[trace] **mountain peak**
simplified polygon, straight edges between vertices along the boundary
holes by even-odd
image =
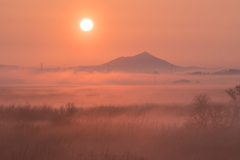
[[[132,57],[137,58],[146,59],[144,60],[149,59],[155,59],[156,61],[156,59],[160,60],[160,59],[156,57],[145,51],[146,52],[143,52]]]
[[[145,51],[139,54],[145,54],[150,55],[150,53],[149,53]]]
[[[135,56],[143,55],[144,56],[153,56],[151,54],[145,51],[141,53]]]
[[[113,72],[111,71],[118,72],[137,73],[157,73],[155,72],[162,73],[171,73],[176,72],[189,70],[189,68],[179,67],[181,66],[174,65],[164,60],[158,58],[145,51],[141,53],[134,56],[124,57],[120,57],[108,62],[101,65],[95,66],[89,66],[90,69],[93,70],[104,72]],[[84,70],[87,68],[83,69]]]

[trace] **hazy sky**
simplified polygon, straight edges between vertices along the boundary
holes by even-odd
[[[177,65],[186,66],[215,67],[223,67],[240,68],[240,2],[239,0],[203,0],[199,1],[187,0],[82,0],[0,0],[0,64],[40,67],[41,62],[47,67],[59,67],[85,65],[95,65],[100,64],[121,56],[132,56],[142,52],[146,51],[153,55]],[[79,24],[83,18],[91,18],[95,26],[91,32],[85,32],[80,29]]]

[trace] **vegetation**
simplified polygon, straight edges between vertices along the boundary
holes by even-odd
[[[240,156],[239,150],[240,146],[240,130],[238,120],[239,115],[232,104],[221,104],[213,103],[209,97],[203,94],[195,97],[193,105],[163,105],[147,104],[140,106],[101,106],[89,108],[79,108],[70,103],[63,107],[55,108],[46,105],[42,106],[32,106],[28,104],[21,106],[0,106],[0,151],[1,159],[8,160],[18,160],[22,159],[27,160],[48,160],[68,160],[66,159],[76,160],[155,160],[161,159],[168,160],[210,160],[214,159],[223,160],[225,159],[238,160]]]
[[[228,93],[228,94],[234,101],[235,102],[239,103],[240,101],[240,85],[236,85],[234,88],[230,88],[225,91]]]
[[[205,94],[199,94],[201,95],[197,95],[194,99],[194,108],[191,113],[190,117],[188,119],[187,124],[192,126],[194,128],[202,130],[215,131],[217,130],[220,131],[232,128],[239,126],[240,115],[239,114],[239,108],[233,105],[227,105],[216,103],[211,102],[211,99]]]
[[[205,72],[197,71],[189,73],[187,74],[196,75],[239,75],[240,74],[240,70],[236,69],[231,69],[227,70],[223,70],[215,72],[209,73],[211,72]]]

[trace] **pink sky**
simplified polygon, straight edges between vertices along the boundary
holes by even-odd
[[[30,66],[39,67],[42,61],[45,67],[62,67],[84,65],[98,65],[121,56],[132,56],[145,51],[161,59],[167,60],[171,63],[182,66],[217,67],[236,68],[240,68],[240,9],[239,11],[240,1],[234,0],[223,1],[221,0],[203,0],[199,1],[185,0],[123,0],[119,1],[113,0],[74,0],[20,0],[0,0],[0,64],[11,65]],[[91,32],[83,32],[79,27],[79,23],[84,18],[91,18],[95,26]]]

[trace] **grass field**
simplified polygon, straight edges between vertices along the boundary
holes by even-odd
[[[202,112],[197,111],[196,106],[192,104],[186,105],[162,105],[150,104],[138,105],[116,106],[99,106],[88,108],[83,108],[76,106],[69,102],[66,106],[55,108],[47,105],[37,106],[32,106],[28,104],[19,106],[9,105],[1,105],[0,110],[0,158],[6,160],[70,160],[168,160],[227,160],[225,159],[238,160],[240,157],[240,126],[237,121],[232,125],[228,125],[229,117],[231,121],[232,111],[227,108],[233,108],[237,106],[229,103],[219,104],[215,103],[210,105],[212,109]],[[193,119],[197,117],[199,113],[209,115],[215,114],[215,120],[223,120],[218,124],[225,124],[215,128],[211,125],[216,123],[210,119],[208,128],[193,126]],[[238,111],[236,118],[238,118]]]

